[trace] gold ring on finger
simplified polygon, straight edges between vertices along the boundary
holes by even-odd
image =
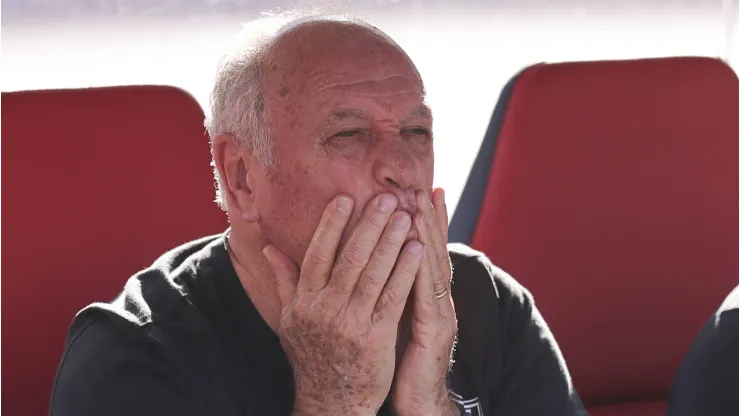
[[[444,287],[444,288],[440,290],[435,292],[435,295],[436,299],[440,299],[448,295],[449,291],[447,286]]]

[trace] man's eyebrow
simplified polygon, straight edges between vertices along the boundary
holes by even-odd
[[[431,120],[433,118],[431,109],[426,105],[421,105],[419,106],[414,108],[410,113],[410,117],[417,117],[426,118]]]
[[[343,108],[332,111],[331,118],[336,120],[349,119],[357,119],[368,120],[373,118],[366,112],[358,109],[346,108]],[[421,105],[412,109],[408,118],[418,117],[432,120],[432,113],[430,108],[426,105]]]
[[[363,111],[356,109],[345,108],[343,109],[339,109],[332,112],[331,115],[333,119],[340,119],[356,118],[366,120],[370,118],[368,114]]]

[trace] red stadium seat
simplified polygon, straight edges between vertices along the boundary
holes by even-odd
[[[52,383],[63,349],[67,329],[77,311],[92,301],[105,301],[114,298],[132,273],[150,264],[166,250],[194,238],[223,231],[226,226],[225,216],[213,202],[214,186],[209,166],[210,156],[208,139],[202,126],[203,112],[195,100],[185,92],[171,87],[143,86],[68,90],[2,93],[2,381],[2,415],[14,416],[47,414]]]
[[[670,58],[627,61],[544,64],[527,68],[505,88],[450,228],[450,241],[469,242],[531,290],[538,305],[554,333],[566,359],[576,387],[592,416],[664,416],[665,403],[675,372],[700,328],[738,281],[738,77],[723,61],[706,58]]]

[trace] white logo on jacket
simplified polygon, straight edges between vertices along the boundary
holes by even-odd
[[[461,411],[461,415],[466,416],[484,416],[480,403],[479,398],[465,399],[460,395],[450,390],[449,394],[453,402],[455,402],[460,407]]]

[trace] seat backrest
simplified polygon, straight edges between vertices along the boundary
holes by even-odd
[[[642,416],[663,415],[672,378],[691,342],[705,320],[738,281],[738,77],[723,61],[706,58],[668,58],[626,61],[543,64],[526,69],[505,89],[470,179],[451,224],[450,236],[486,253],[496,263],[529,288],[563,351],[576,387],[593,416],[619,415]]]
[[[52,383],[63,349],[67,330],[76,312],[90,302],[113,300],[131,274],[148,265],[166,250],[194,238],[223,231],[226,226],[225,216],[213,202],[214,192],[213,178],[209,168],[209,141],[202,126],[203,112],[197,102],[185,92],[171,87],[139,86],[70,90],[2,93],[2,258],[2,410],[4,415],[43,415],[47,412]]]

